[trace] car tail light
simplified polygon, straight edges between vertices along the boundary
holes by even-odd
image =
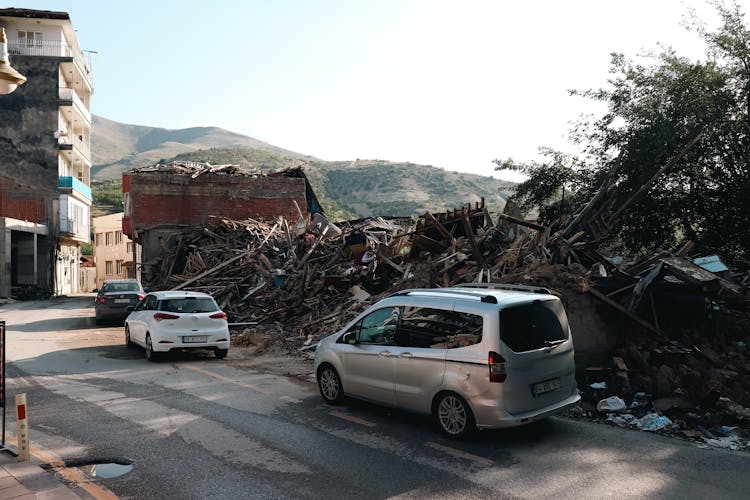
[[[225,319],[227,318],[227,314],[225,312],[221,311],[210,315],[209,317],[212,319]]]
[[[141,300],[145,297],[144,296],[143,294],[139,294],[138,297],[139,300]]]
[[[495,352],[490,352],[488,357],[489,371],[489,378],[490,382],[503,383],[506,379],[507,375],[506,370],[506,361],[501,355]]]
[[[168,319],[179,319],[179,315],[170,314],[162,312],[158,312],[153,315],[153,317],[158,321]]]
[[[103,296],[97,296],[96,301],[97,303],[102,304],[106,304],[106,301]]]

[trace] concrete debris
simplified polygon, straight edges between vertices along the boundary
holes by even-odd
[[[312,219],[301,212],[288,222],[283,216],[271,221],[212,218],[210,224],[177,231],[165,241],[163,253],[141,264],[144,285],[151,289],[190,289],[211,293],[234,324],[246,326],[232,340],[307,355],[319,339],[342,328],[360,312],[384,296],[405,288],[433,288],[473,282],[530,284],[551,289],[564,300],[576,344],[577,378],[585,406],[576,415],[597,420],[605,416],[595,408],[599,401],[618,399],[617,411],[628,411],[641,429],[670,433],[697,431],[696,441],[706,436],[695,429],[728,426],[750,429],[750,361],[748,342],[750,272],[716,275],[687,256],[689,244],[675,253],[663,251],[632,261],[606,255],[590,235],[602,235],[605,226],[591,226],[584,215],[561,227],[548,227],[522,219],[509,202],[503,214],[490,215],[483,202],[438,214],[426,213],[418,219],[381,217],[332,223],[319,213]],[[630,420],[609,421],[630,426]]]

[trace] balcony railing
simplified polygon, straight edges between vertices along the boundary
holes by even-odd
[[[92,193],[90,187],[86,185],[75,177],[67,176],[60,176],[59,179],[59,188],[70,189],[77,191],[83,195],[90,200],[92,200]]]
[[[58,143],[62,145],[73,145],[78,151],[86,160],[90,160],[90,147],[88,143],[82,139],[82,136],[76,134],[71,132],[67,132],[66,135],[60,135],[58,138]],[[63,149],[72,149],[70,148],[60,148]]]
[[[9,54],[14,55],[44,56],[61,57],[71,57],[91,84],[93,80],[90,57],[74,49],[67,42],[59,40],[37,40],[31,41],[17,38],[8,40],[7,47]]]
[[[59,100],[72,101],[73,105],[77,108],[82,116],[86,119],[89,124],[91,124],[91,114],[89,110],[80,98],[75,90],[71,88],[61,87],[59,90]]]
[[[90,209],[88,205],[74,198],[68,194],[60,194],[59,201],[59,234],[63,235],[84,243],[90,243]]]

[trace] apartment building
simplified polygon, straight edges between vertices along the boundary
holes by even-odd
[[[79,46],[75,30],[67,13],[41,10],[0,8],[0,27],[5,29],[12,66],[26,77],[27,81],[12,93],[0,97],[0,297],[10,296],[13,288],[34,287],[59,295],[80,292],[81,245],[90,243],[91,175],[91,155],[90,144],[92,121],[90,106],[93,84],[90,62]]]
[[[133,243],[128,236],[123,234],[122,228],[123,212],[93,218],[94,234],[94,252],[96,263],[96,276],[95,283],[97,288],[101,288],[102,283],[106,280],[113,279],[134,278],[133,261],[134,250]]]

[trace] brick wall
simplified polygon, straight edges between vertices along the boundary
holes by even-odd
[[[302,178],[280,177],[258,177],[205,174],[193,179],[186,175],[176,175],[160,172],[128,173],[122,187],[127,192],[130,218],[124,228],[129,225],[137,232],[160,225],[185,225],[194,226],[209,222],[211,216],[224,217],[237,220],[252,218],[270,221],[281,215],[291,220],[296,220],[299,214],[294,204],[295,200],[303,214],[307,216],[306,181]]]

